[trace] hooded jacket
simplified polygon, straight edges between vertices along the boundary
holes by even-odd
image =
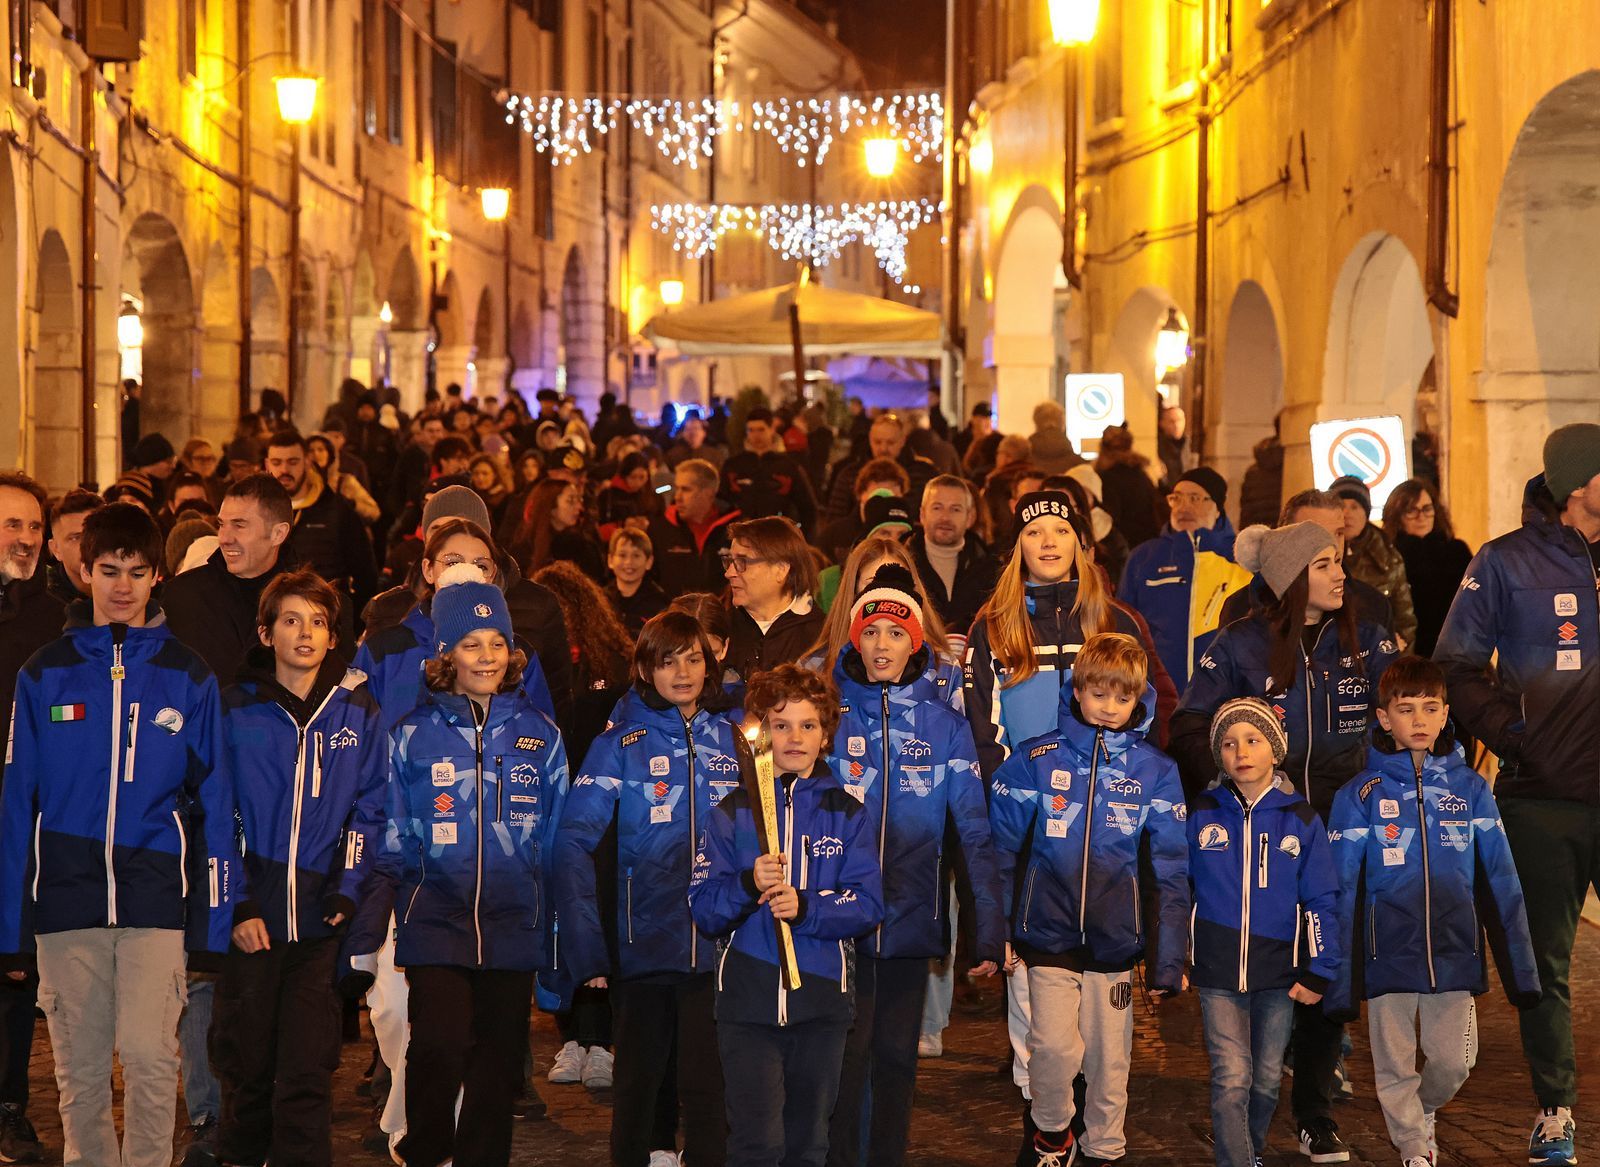
[[[1567,800],[1600,806],[1600,624],[1600,593],[1592,560],[1579,532],[1561,523],[1542,474],[1527,483],[1522,527],[1485,544],[1473,559],[1447,617],[1434,658],[1446,673],[1452,710],[1465,728],[1494,751],[1501,763],[1495,789],[1496,798],[1521,797]],[[1492,679],[1487,668],[1498,650],[1498,664]]]
[[[377,703],[361,675],[328,656],[304,702],[277,683],[272,650],[264,647],[251,654],[238,682],[222,693],[223,732],[243,841],[243,873],[233,922],[260,917],[274,941],[314,940],[332,933],[324,919],[336,912],[353,919],[362,883],[383,840],[388,772],[387,741]]]
[[[468,968],[525,971],[553,968],[557,959],[550,871],[554,837],[568,786],[567,757],[555,723],[520,690],[493,698],[486,712],[464,695],[434,692],[392,730],[386,840],[374,866],[379,877],[396,884],[396,965],[450,965]],[[377,951],[387,915],[374,928],[368,919],[360,943],[351,938],[351,952]]]
[[[1078,597],[1078,580],[1025,588],[1038,670],[1025,681],[1006,687],[1007,674],[990,647],[987,619],[980,617],[974,624],[969,636],[965,675],[965,708],[985,778],[991,778],[1019,742],[1055,730],[1072,664],[1087,638],[1073,607]],[[1139,627],[1128,613],[1112,608],[1113,630],[1139,638]]]
[[[780,974],[774,919],[769,908],[760,904],[753,876],[754,861],[763,852],[747,789],[743,785],[724,798],[710,815],[697,852],[689,893],[692,916],[703,934],[717,938],[717,1020],[780,1026],[812,1020],[849,1021],[853,1016],[855,938],[864,935],[883,918],[881,876],[866,809],[845,791],[825,764],[819,761],[809,778],[775,773],[778,831],[793,887],[799,892],[800,913],[790,922],[801,980],[799,990],[785,990]]]
[[[1183,792],[1175,765],[1142,738],[1150,725],[1155,694],[1149,688],[1134,715],[1135,727],[1113,730],[1089,726],[1080,718],[1068,672],[1057,730],[1022,742],[995,774],[991,789],[990,818],[1014,946],[1026,961],[1093,971],[1120,971],[1130,968],[1150,946],[1151,985],[1176,992],[1181,985],[1190,904]],[[1151,865],[1157,894],[1154,935],[1148,938],[1139,875],[1142,856]]]
[[[1139,546],[1131,554],[1121,579],[1118,599],[1139,611],[1149,624],[1161,661],[1180,691],[1186,687],[1196,659],[1204,653],[1219,632],[1221,606],[1229,595],[1250,583],[1251,574],[1233,563],[1234,530],[1226,515],[1221,513],[1214,527],[1186,533],[1164,526],[1160,536]]]
[[[724,712],[700,708],[688,722],[654,693],[631,692],[618,706],[619,717],[594,743],[567,800],[555,844],[556,890],[564,931],[566,963],[577,983],[612,974],[594,852],[615,824],[617,901],[615,911],[618,975],[623,979],[688,976],[714,968],[715,942],[699,932],[689,912],[688,893],[697,844],[715,806],[741,783],[734,737],[739,732]]]
[[[83,601],[71,610],[68,632],[34,654],[18,677],[0,814],[0,954],[31,954],[35,935],[106,926],[186,930],[191,953],[227,951],[239,878],[232,835],[233,799],[222,749],[217,684],[200,659],[176,640],[155,607],[146,627],[90,624],[89,604]],[[189,847],[201,851],[208,879],[190,884]],[[203,809],[204,832],[191,839],[192,811]]]
[[[1212,715],[1225,701],[1239,697],[1260,697],[1273,707],[1285,729],[1289,751],[1280,768],[1319,815],[1326,815],[1339,788],[1364,765],[1368,728],[1377,700],[1378,679],[1397,655],[1396,645],[1382,628],[1359,622],[1357,652],[1345,656],[1335,621],[1325,618],[1317,629],[1310,654],[1301,647],[1301,663],[1287,685],[1270,675],[1269,664],[1273,633],[1264,615],[1229,624],[1201,658],[1173,723],[1169,749],[1183,769],[1186,789],[1195,797],[1216,774],[1209,737]]]
[[[1188,825],[1189,864],[1195,902],[1191,928],[1191,980],[1196,986],[1242,993],[1268,989],[1285,989],[1297,983],[1321,994],[1337,975],[1342,951],[1337,921],[1340,890],[1322,820],[1282,773],[1250,804],[1231,780],[1221,777],[1195,799]]]
[[[1329,827],[1342,895],[1339,913],[1339,947],[1346,957],[1324,1007],[1332,1016],[1354,1016],[1358,1001],[1392,993],[1486,992],[1485,934],[1509,1000],[1522,1009],[1539,1003],[1541,991],[1520,882],[1493,796],[1485,780],[1460,757],[1448,737],[1443,737],[1420,767],[1385,734],[1378,731],[1364,771],[1339,790]]]
[[[961,714],[918,694],[929,649],[925,646],[911,657],[900,683],[868,682],[860,653],[851,646],[842,653],[833,675],[841,693],[841,719],[828,765],[843,779],[845,790],[863,802],[882,873],[884,920],[859,942],[865,954],[882,958],[939,957],[950,950],[944,872],[953,859],[944,852],[949,825],[970,879],[976,906],[976,962],[1004,959],[1005,928],[998,867],[991,842],[983,782],[969,728]]]

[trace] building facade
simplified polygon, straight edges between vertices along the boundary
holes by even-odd
[[[1527,6],[1439,0],[1101,0],[1095,40],[1076,49],[1053,44],[1046,0],[952,0],[951,108],[965,111],[952,178],[959,279],[952,308],[970,402],[993,394],[1005,428],[1026,430],[1033,401],[1062,397],[1064,372],[1123,373],[1129,426],[1151,454],[1162,392],[1186,405],[1207,460],[1236,481],[1281,412],[1288,492],[1311,484],[1308,427],[1319,421],[1392,414],[1437,440],[1445,492],[1466,538],[1477,541],[1518,521],[1521,482],[1537,471],[1543,434],[1568,420],[1600,420],[1600,272],[1584,258],[1600,220],[1593,172],[1600,167],[1600,7],[1578,0]],[[1067,117],[1074,116],[1080,148],[1073,199],[1078,287],[1066,278],[1063,237]],[[1176,312],[1194,351],[1185,369],[1164,375],[1155,358],[1159,333]]]

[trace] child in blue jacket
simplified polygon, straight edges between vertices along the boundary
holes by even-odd
[[[688,894],[698,840],[720,801],[740,785],[735,725],[725,716],[720,667],[707,635],[693,615],[670,611],[651,618],[642,628],[635,651],[633,686],[609,729],[596,739],[567,800],[556,842],[557,891],[568,968],[575,983],[610,989],[616,1058],[610,1159],[622,1167],[642,1167],[661,1143],[653,1129],[660,1094],[676,1065],[677,1096],[683,1107],[685,1155],[694,1164],[721,1167],[726,1155],[726,1117],[714,1014],[715,941],[701,934],[690,914]],[[614,828],[616,902],[602,904],[596,852]],[[615,963],[608,949],[608,932],[616,948]]]
[[[923,605],[910,572],[894,563],[880,567],[850,608],[849,641],[835,665],[842,715],[829,765],[864,805],[883,873],[885,921],[858,942],[856,1016],[847,1047],[828,1151],[831,1167],[851,1167],[865,1161],[876,1167],[895,1167],[904,1160],[912,1118],[918,1047],[930,959],[943,957],[949,948],[944,877],[955,856],[944,852],[948,826],[971,882],[975,903],[977,976],[993,976],[1004,956],[1005,928],[998,870],[991,842],[984,789],[970,728],[962,715],[926,693],[924,677],[932,647],[924,642]],[[870,1122],[863,1148],[862,1115],[870,1095]]]
[[[1190,872],[1195,901],[1191,940],[1192,982],[1199,990],[1204,1031],[1212,1069],[1211,1101],[1215,1159],[1219,1167],[1252,1167],[1260,1161],[1277,1102],[1284,1056],[1293,1026],[1295,1004],[1317,1005],[1337,971],[1340,948],[1334,926],[1338,894],[1326,832],[1319,816],[1278,769],[1289,749],[1283,727],[1271,707],[1255,697],[1227,701],[1212,718],[1212,754],[1222,774],[1196,798],[1188,825]],[[1335,1161],[1319,1158],[1302,1134],[1302,1149],[1314,1162]]]
[[[59,1085],[66,1163],[169,1164],[179,1069],[177,1026],[184,999],[186,946],[193,966],[222,962],[239,878],[232,833],[233,802],[223,761],[218,686],[202,660],[175,639],[151,597],[162,555],[162,537],[147,512],[131,504],[112,504],[89,514],[81,533],[82,576],[91,598],[72,607],[66,634],[33,654],[18,676],[0,810],[0,966],[16,979],[36,959]],[[112,1112],[112,1048],[119,1054],[124,1076],[124,1136],[119,1150]],[[207,879],[190,881],[189,849],[199,851]],[[204,832],[190,838],[193,809],[203,812]]]
[[[1377,1091],[1392,1142],[1408,1167],[1425,1167],[1436,1160],[1436,1113],[1463,1086],[1477,1054],[1473,996],[1487,992],[1484,935],[1511,1003],[1526,1010],[1540,1003],[1541,987],[1528,930],[1522,889],[1492,793],[1483,778],[1460,757],[1445,730],[1449,719],[1444,672],[1431,660],[1407,655],[1390,666],[1380,680],[1378,717],[1383,733],[1375,733],[1367,768],[1343,787],[1336,798],[1330,827],[1342,893],[1338,935],[1347,954],[1325,1004],[1329,1012],[1352,1020],[1365,996]],[[1416,1070],[1419,1024],[1425,1066]],[[1529,1162],[1541,1161],[1531,1148]]]
[[[703,933],[717,938],[716,1016],[729,1122],[728,1167],[771,1167],[776,1163],[821,1167],[826,1162],[829,1119],[837,1094],[843,1049],[854,1012],[854,941],[883,919],[882,884],[868,816],[860,802],[845,791],[824,761],[839,719],[838,698],[825,678],[788,663],[752,677],[745,700],[750,717],[763,721],[771,737],[780,852],[765,853],[757,829],[758,804],[744,783],[720,801],[704,829],[689,893],[693,918]],[[786,988],[781,977],[775,920],[790,924],[801,982],[797,989]]]
[[[1153,708],[1146,653],[1133,637],[1110,632],[1092,637],[1078,654],[1061,696],[1063,706],[1057,732],[1024,740],[996,772],[991,791],[991,825],[1012,926],[1006,972],[1026,978],[1031,1013],[1027,1039],[1032,1104],[1025,1116],[1024,1162],[1054,1166],[1077,1154],[1110,1161],[1125,1154],[1124,1124],[1132,1041],[1132,969],[1149,947],[1150,982],[1159,996],[1181,990],[1189,895],[1182,787],[1175,764],[1143,739]],[[1154,876],[1156,927],[1148,945],[1138,876],[1142,857],[1147,857]],[[1082,1069],[1088,1084],[1081,1149],[1073,1146],[1070,1129],[1075,1113],[1073,1081]],[[1028,864],[1018,876],[1017,863],[1026,855]]]
[[[334,987],[341,936],[355,909],[361,882],[382,841],[388,772],[387,743],[377,705],[358,670],[347,670],[330,651],[340,601],[330,585],[310,571],[280,573],[264,590],[257,610],[261,646],[249,654],[236,682],[222,695],[224,742],[236,798],[244,855],[230,950],[217,993],[211,1047],[222,1090],[220,1157],[230,1163],[282,1162],[331,1164],[331,1069],[337,1062],[342,1006]]]
[[[555,966],[549,864],[568,779],[566,752],[555,723],[534,705],[519,684],[525,656],[512,648],[513,633],[504,595],[470,562],[449,568],[439,577],[432,607],[436,657],[426,665],[427,699],[392,729],[387,841],[376,865],[379,874],[398,884],[395,964],[404,968],[411,997],[405,1092],[407,1131],[397,1150],[407,1164],[433,1166],[451,1160],[477,1164],[505,1164],[509,1160],[513,1097],[521,1080],[535,971]]]

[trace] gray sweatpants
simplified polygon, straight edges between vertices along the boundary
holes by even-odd
[[[1367,1013],[1377,1092],[1391,1139],[1402,1158],[1429,1155],[1425,1118],[1451,1100],[1467,1079],[1478,1055],[1475,1005],[1470,992],[1456,991],[1436,994],[1387,994],[1368,1001]],[[1421,1047],[1425,1061],[1420,1074],[1416,1068],[1419,1021]]]
[[[1053,1133],[1067,1130],[1074,1116],[1073,1081],[1081,1069],[1087,1082],[1081,1155],[1114,1160],[1125,1154],[1124,1126],[1133,1032],[1131,972],[1108,973],[1078,972],[1058,968],[1027,966],[1027,976],[1031,1021],[1027,1037],[1033,1120],[1039,1130]]]
[[[63,1167],[171,1167],[179,1069],[178,1023],[187,997],[184,934],[178,930],[139,928],[94,928],[38,935],[39,1001],[45,1014],[53,1050],[64,1138]],[[124,1139],[119,1152],[112,1112],[112,1062],[114,1049],[122,1064],[124,1083]]]

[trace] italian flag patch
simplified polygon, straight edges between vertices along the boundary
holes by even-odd
[[[54,705],[50,707],[50,721],[55,722],[68,722],[85,720],[86,714],[85,704],[66,704],[64,705]]]

